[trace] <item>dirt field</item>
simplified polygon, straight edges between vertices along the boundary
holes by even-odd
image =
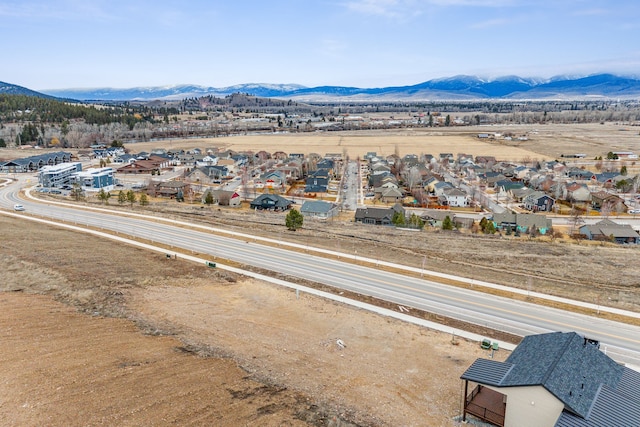
[[[411,129],[380,131],[337,132],[286,134],[252,135],[217,138],[165,141],[161,143],[151,142],[131,144],[129,148],[137,152],[150,150],[160,147],[182,148],[186,149],[214,147],[239,151],[250,150],[256,151],[263,150],[270,152],[281,150],[287,153],[343,153],[355,158],[372,151],[382,155],[389,155],[398,152],[401,156],[407,154],[437,154],[444,152],[494,156],[499,160],[515,161],[559,159],[562,154],[584,153],[591,159],[611,151],[640,151],[640,130],[636,127],[607,123],[600,124],[484,126],[477,126],[430,129]],[[516,136],[527,136],[526,140],[507,141],[503,139],[487,140],[477,138],[478,133],[499,133],[503,135],[508,132]]]
[[[0,390],[3,397],[0,412],[5,425],[266,425],[305,425],[454,426],[452,418],[460,412],[460,375],[476,357],[487,356],[476,344],[458,340],[452,345],[452,337],[304,295],[298,301],[292,292],[179,261],[168,260],[159,255],[69,232],[0,217],[4,240],[0,248],[0,259],[6,273],[0,296],[0,327],[2,331]],[[336,339],[343,340],[347,348],[337,347]],[[500,350],[496,356],[502,360],[507,354]]]

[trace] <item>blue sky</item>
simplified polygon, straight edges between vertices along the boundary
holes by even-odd
[[[514,74],[525,77],[549,77],[562,74],[581,75],[603,72],[640,76],[640,3],[636,0],[413,0],[176,0],[0,0],[0,38],[3,42],[0,80],[36,89],[154,86],[192,84],[219,87],[245,83],[295,83],[307,86],[334,85],[373,87],[416,84],[430,79],[465,74],[492,77]]]

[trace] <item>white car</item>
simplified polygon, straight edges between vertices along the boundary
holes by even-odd
[[[640,214],[640,209],[632,209],[627,212],[630,214]]]
[[[19,204],[15,204],[13,208],[14,208],[15,211],[24,211],[25,209],[23,205]]]

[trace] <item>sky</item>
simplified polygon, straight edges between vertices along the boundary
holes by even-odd
[[[640,69],[640,1],[632,0],[223,0],[0,0],[0,38],[3,42],[0,64],[0,80],[37,90],[79,88],[121,88],[194,84],[219,88],[246,83],[300,84],[309,87],[327,85],[350,86],[365,88],[411,85],[437,78],[468,74],[488,78],[510,75],[545,78],[560,75],[580,76],[603,72],[639,77]]]

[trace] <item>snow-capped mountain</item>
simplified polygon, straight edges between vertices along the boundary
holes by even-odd
[[[221,97],[240,92],[260,97],[282,98],[303,101],[327,101],[343,99],[354,101],[384,101],[474,100],[575,99],[640,99],[640,82],[639,78],[619,76],[611,74],[599,74],[581,77],[571,77],[559,76],[548,79],[526,78],[515,76],[507,76],[491,79],[463,75],[430,80],[416,85],[378,88],[365,88],[333,86],[306,87],[294,84],[242,84],[221,88],[192,85],[181,85],[161,87],[143,87],[123,89],[105,88],[87,89],[44,90],[46,94],[58,97],[82,100],[107,100],[111,101],[136,100],[180,99],[210,95]]]

